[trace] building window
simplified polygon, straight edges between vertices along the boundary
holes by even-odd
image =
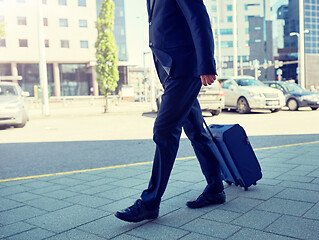
[[[227,18],[227,22],[233,22],[232,16],[228,16]]]
[[[17,17],[17,21],[18,25],[27,25],[26,17]]]
[[[69,48],[69,40],[61,40],[61,48]]]
[[[88,41],[80,41],[80,48],[88,48]]]
[[[78,6],[85,7],[86,7],[86,0],[78,0]]]
[[[212,8],[212,12],[217,12],[217,6],[213,5]]]
[[[19,39],[19,47],[28,47],[28,40],[26,39]]]
[[[0,47],[6,47],[6,39],[0,39]]]
[[[67,4],[67,0],[60,0],[58,1],[59,5],[61,5],[66,6]]]
[[[260,6],[260,4],[258,3],[253,3],[249,4],[245,4],[244,7],[247,12],[248,8],[248,7],[253,6]]]
[[[228,48],[233,47],[233,41],[221,41],[221,48]]]
[[[227,11],[232,11],[232,5],[227,5]]]
[[[220,34],[223,35],[232,35],[233,33],[233,29],[220,29]]]
[[[49,48],[49,40],[45,40],[45,47],[48,48]]]
[[[48,26],[48,18],[43,18],[43,24],[44,26]]]
[[[59,19],[59,23],[60,27],[68,27],[68,19]]]
[[[87,20],[84,20],[80,19],[79,22],[79,27],[82,28],[87,28]]]

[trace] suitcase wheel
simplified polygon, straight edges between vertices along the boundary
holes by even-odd
[[[232,182],[228,181],[225,182],[230,186],[231,184],[232,186]]]
[[[248,191],[248,187],[243,187],[241,188],[245,191]]]
[[[256,182],[252,184],[254,185],[254,186],[258,184]]]

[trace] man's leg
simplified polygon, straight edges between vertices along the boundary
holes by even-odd
[[[203,126],[203,118],[201,110],[197,98],[193,106],[183,127],[186,134],[190,140],[194,149],[196,155],[201,167],[201,169],[206,179],[208,185],[205,190],[211,193],[218,193],[222,192],[224,188],[222,182],[219,163],[214,154],[212,146],[212,141],[207,134]]]
[[[166,188],[169,178],[177,153],[182,128],[192,108],[201,87],[201,82],[199,78],[179,78],[177,79],[168,79],[164,84],[164,93],[162,97],[162,103],[154,125],[154,135],[153,139],[156,144],[156,150],[154,158],[152,173],[148,189],[142,192],[141,199],[149,209],[158,208],[163,194]]]

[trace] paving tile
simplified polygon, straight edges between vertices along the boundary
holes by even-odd
[[[314,204],[303,202],[277,198],[273,198],[259,205],[257,208],[261,210],[278,213],[292,215],[297,216],[301,216],[306,212],[312,207],[314,206]]]
[[[37,189],[32,190],[28,191],[31,193],[38,194],[42,194],[51,192],[65,188],[66,186],[61,185],[57,184],[55,185],[54,185],[50,187]]]
[[[90,189],[93,187],[87,184],[80,184],[82,185],[73,186],[65,187],[64,190],[73,192],[77,193],[81,193],[85,190]]]
[[[188,231],[183,230],[166,226],[161,225],[152,223],[149,223],[134,229],[128,232],[128,234],[138,237],[155,240],[162,240],[164,235],[166,239],[171,239],[169,240],[179,239],[189,233]]]
[[[290,173],[286,174],[276,177],[276,179],[287,181],[297,182],[308,183],[312,182],[314,179],[314,177],[300,176],[294,175],[289,172]]]
[[[248,229],[246,228],[241,230],[229,238],[227,239],[230,240],[244,240],[242,239],[249,240],[263,239],[280,240],[292,240],[296,238],[285,237],[287,236],[282,236],[270,233],[260,231],[252,229]]]
[[[145,238],[141,238],[127,234],[122,234],[119,236],[111,239],[114,240],[145,240]]]
[[[69,186],[73,186],[80,185],[84,183],[85,183],[85,181],[76,179],[68,178],[69,177],[64,177],[62,178],[54,179],[49,182],[53,183]]]
[[[23,206],[23,204],[18,202],[7,199],[2,197],[1,199],[0,197],[0,212],[3,211],[9,210],[15,208]],[[1,212],[0,214],[1,216]]]
[[[48,188],[54,186],[55,184],[49,182],[43,181],[42,181],[36,180],[38,181],[34,181],[30,183],[22,184],[25,186],[35,188]]]
[[[238,196],[242,197],[258,199],[265,200],[269,199],[274,196],[280,192],[284,190],[284,188],[280,186],[269,186],[261,185],[257,184],[257,186],[253,186],[249,187],[248,191],[240,191],[238,192]]]
[[[222,238],[217,238],[202,234],[194,233],[193,232],[179,239],[184,240],[219,240]]]
[[[232,235],[236,232],[241,229],[240,227],[229,224],[221,223],[204,219],[197,219],[181,227],[181,229],[183,229],[187,230],[191,232],[195,232],[200,234],[204,234],[208,235],[212,237],[222,238],[226,238]]]
[[[292,164],[296,164],[311,165],[317,167],[318,165],[318,159],[315,157],[310,155],[304,154],[301,156],[299,156],[295,158],[288,161],[288,163]]]
[[[280,186],[285,187],[289,187],[299,189],[315,191],[319,192],[319,186],[318,184],[308,183],[295,182],[287,181],[283,181],[280,185]]]
[[[14,186],[8,186],[4,188],[1,188],[0,191],[0,196],[7,196],[19,193],[29,191],[27,190],[32,190],[32,188],[26,186],[16,185]]]
[[[106,239],[80,230],[74,229],[72,229],[72,230],[64,232],[60,234],[58,234],[47,239],[48,240],[73,240],[71,239],[78,240],[101,240]]]
[[[86,182],[87,185],[93,186],[97,187],[95,186],[108,186],[110,183],[115,182],[120,180],[116,178],[104,177],[102,178],[97,180]]]
[[[131,196],[136,196],[136,198],[140,198],[139,197],[141,193],[140,191],[130,188],[119,187],[114,189],[113,189],[100,193],[96,194],[96,196],[104,198],[104,197],[113,200],[118,200]]]
[[[144,184],[146,187],[148,183],[149,182],[142,179],[136,179],[135,177],[131,177],[129,178],[128,178],[112,182],[112,183],[109,184],[111,185],[125,187],[132,187],[137,185]]]
[[[106,211],[110,213],[113,213],[119,210],[125,209],[126,208],[132,205],[133,205],[136,200],[137,199],[129,198],[125,198],[120,200],[114,201],[111,203],[107,204],[104,206],[99,207],[99,209]]]
[[[242,215],[242,213],[233,212],[219,209],[215,209],[200,217],[208,220],[221,222],[228,223]]]
[[[312,183],[317,184],[319,184],[319,178],[315,178],[312,182]]]
[[[204,180],[204,176],[201,171],[196,171],[198,172],[192,171],[184,171],[177,174],[171,176],[171,179],[182,181],[189,182],[196,182]]]
[[[27,192],[23,192],[23,193],[14,194],[9,196],[7,196],[7,198],[20,202],[22,202],[34,199],[41,197],[40,195],[35,194]]]
[[[36,228],[34,229],[30,229],[32,230],[26,231],[8,238],[6,239],[9,240],[41,240],[51,236],[55,234],[54,233],[49,231],[43,230],[45,229]]]
[[[69,230],[69,229],[74,228],[78,226],[92,221],[105,216],[104,212],[102,211],[77,205],[75,205],[70,207],[62,209],[52,212],[27,220],[26,222],[37,226],[41,228],[49,230],[57,233]]]
[[[69,177],[74,179],[83,180],[87,182],[98,180],[103,178],[103,176],[100,176],[97,174],[80,173],[79,173],[75,173],[77,174],[71,174]]]
[[[164,225],[177,228],[197,218],[203,214],[202,212],[187,208],[181,208],[177,210],[164,216],[162,216],[152,222]]]
[[[313,203],[317,203],[319,200],[319,192],[312,191],[306,190],[296,189],[292,188],[288,188],[276,195],[276,197],[281,198],[299,201],[301,201]]]
[[[264,230],[271,232],[300,239],[317,240],[319,235],[319,221],[312,220],[308,219],[300,218],[292,216],[282,216],[281,218],[276,221]]]
[[[68,198],[64,199],[65,201],[77,204],[94,208],[102,206],[112,202],[112,200],[107,199],[94,196],[87,195],[85,194],[80,194],[82,195],[78,195]]]
[[[126,178],[135,176],[139,174],[143,174],[144,172],[144,171],[136,169],[130,168],[118,168],[116,169],[110,169],[106,170],[100,174],[99,175],[99,176],[103,176],[109,178],[123,179]]]
[[[48,211],[53,211],[67,207],[73,204],[64,201],[50,198],[46,197],[42,197],[40,198],[39,198],[31,200],[24,202],[28,205],[31,206]]]
[[[52,192],[42,194],[42,196],[44,196],[56,199],[60,199],[60,200],[70,197],[77,195],[77,193],[69,191],[63,189],[59,189],[61,190],[57,190]]]
[[[304,217],[313,219],[318,220],[319,220],[319,203],[317,203],[314,207],[309,210],[304,216]]]
[[[306,176],[314,177],[318,178],[319,176],[319,169],[318,169],[314,171],[313,171]]]
[[[91,186],[90,188],[82,190],[81,193],[88,194],[95,194],[107,191],[108,190],[114,189],[118,187],[115,186],[110,184],[106,184],[102,185],[96,186]]]
[[[254,208],[258,205],[263,202],[263,201],[255,199],[252,199],[240,197],[228,202],[220,207],[218,208],[220,209],[232,211],[242,213],[246,212]]]
[[[5,225],[9,224],[37,216],[41,215],[46,213],[47,212],[39,209],[28,206],[23,206],[18,208],[17,208],[6,211],[0,213],[0,223]]]
[[[111,215],[86,224],[79,227],[77,228],[80,230],[93,234],[97,235],[104,238],[109,239],[117,236],[121,234],[126,233],[132,229],[137,227],[144,223],[133,223],[129,224],[116,218],[114,215]]]
[[[262,179],[258,181],[257,185],[261,185],[259,184],[266,185],[272,185],[270,186],[281,185],[279,184],[283,181],[282,180],[272,179],[266,178],[262,178]]]
[[[12,224],[0,227],[0,239],[1,239],[20,233],[34,228],[36,227],[29,224],[22,222],[17,222]]]
[[[231,222],[232,224],[239,225],[245,227],[261,230],[263,229],[272,223],[281,216],[280,214],[268,212],[257,210],[253,210],[236,219]]]

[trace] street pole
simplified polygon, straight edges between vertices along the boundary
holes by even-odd
[[[151,104],[152,112],[156,112],[155,94],[155,89],[154,72],[154,64],[152,54],[150,54],[150,72],[151,88],[151,94],[150,98]]]
[[[47,117],[50,113],[49,106],[48,89],[47,68],[46,64],[45,47],[44,37],[43,24],[43,23],[42,0],[38,0],[38,35],[39,55],[39,72],[40,82],[42,93],[42,114]]]
[[[217,35],[218,39],[217,37],[218,43],[218,55],[219,65],[218,72],[219,76],[222,76],[222,70],[223,64],[222,59],[221,42],[220,27],[220,23],[219,6],[219,0],[216,1],[217,15]]]
[[[300,85],[303,89],[304,88],[306,87],[305,78],[305,66],[304,39],[305,32],[304,27],[304,2],[303,0],[299,0],[299,41],[300,65],[299,69],[300,73]]]
[[[238,38],[237,33],[237,0],[233,0],[233,65],[234,75],[235,77],[238,76],[238,58],[237,39]]]

